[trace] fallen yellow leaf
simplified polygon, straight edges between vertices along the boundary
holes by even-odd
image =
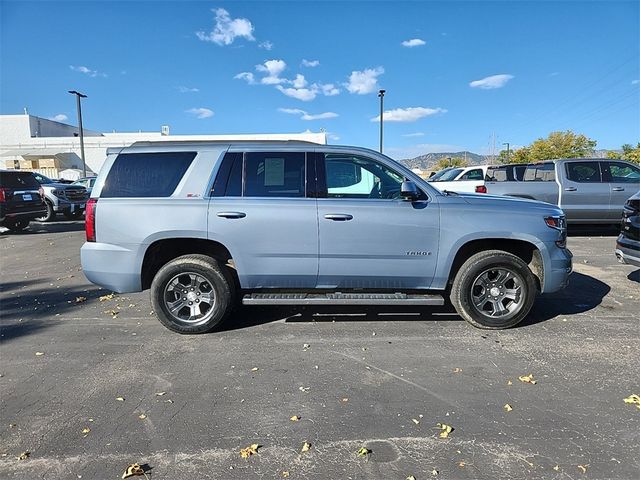
[[[46,354],[43,352],[36,352],[35,355],[38,356],[42,356]]]
[[[518,376],[519,380],[524,383],[534,384],[534,385],[538,382],[533,378],[533,374],[527,374],[529,375]]]
[[[420,421],[416,419],[412,419],[412,420],[417,426],[420,422]]]
[[[437,427],[441,429],[441,431],[439,434],[440,438],[448,438],[449,434],[455,429],[449,425],[441,423],[437,423]]]
[[[107,295],[101,296],[99,297],[99,301],[102,302],[113,299],[114,297],[114,293],[112,293]]]
[[[458,464],[458,465],[460,468],[464,468],[466,464],[464,461],[460,461]]]
[[[510,380],[508,380],[507,385],[510,385],[508,386],[512,385],[512,381]]]
[[[434,469],[433,469],[431,473],[433,477],[434,476],[437,476],[439,474],[438,470]]]
[[[553,470],[557,471],[561,470],[560,469],[559,465],[557,465],[553,467]]]
[[[304,453],[309,451],[311,447],[311,444],[307,442],[304,442],[303,447],[302,445],[301,453]]]
[[[134,476],[140,476],[145,475],[144,469],[137,463],[135,463],[127,466],[123,474],[122,475],[122,479],[125,479]]]
[[[301,417],[297,415],[295,415],[291,417],[290,420],[295,422],[299,421]]]
[[[639,409],[640,407],[640,396],[636,394],[631,394],[630,396],[624,399],[624,402],[630,404],[635,404]]]
[[[29,451],[25,451],[18,456],[18,460],[25,460],[30,457],[31,452]]]
[[[174,403],[173,400],[169,399],[164,401],[166,402],[164,403],[170,403],[170,404]]]
[[[90,428],[87,427],[83,428],[82,433],[83,434],[87,434],[91,432]]]
[[[158,396],[163,396],[167,393],[164,391],[160,392],[156,392],[155,395]]]
[[[366,457],[372,453],[372,451],[364,447],[362,447],[357,451],[357,455],[362,457]]]
[[[75,303],[81,303],[87,300],[87,298],[83,296],[79,296],[75,298]]]
[[[410,475],[406,477],[406,480],[416,480],[415,476],[411,475]]]
[[[253,372],[258,371],[259,369],[258,367],[254,367],[250,370]]]
[[[578,465],[578,467],[577,468],[581,470],[583,474],[586,473],[588,465]]]
[[[503,408],[505,409],[505,411],[509,412],[513,410],[513,409],[511,405],[507,403],[508,404],[505,404]]]
[[[463,369],[458,367],[457,367],[453,369],[453,373],[459,373],[463,371]]]
[[[119,401],[123,402],[126,400],[122,397],[116,397],[116,400]]]
[[[282,477],[285,478],[289,478],[289,472],[287,471],[283,471],[282,473]]]
[[[145,414],[141,414],[137,417],[142,420],[146,419],[146,415]]]
[[[252,444],[250,446],[240,450],[240,454],[242,458],[249,458],[250,456],[258,453],[258,449],[260,448],[260,444]]]

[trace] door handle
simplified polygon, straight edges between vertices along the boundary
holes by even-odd
[[[219,212],[216,214],[218,217],[232,219],[237,219],[246,217],[246,214],[242,212]]]
[[[572,186],[568,187],[565,187],[564,191],[577,191],[577,187],[573,187]]]
[[[618,191],[622,191],[626,190],[622,187],[613,187],[612,190],[613,191],[620,192]]]
[[[325,219],[337,221],[345,221],[352,220],[353,216],[349,214],[327,214],[323,216]]]

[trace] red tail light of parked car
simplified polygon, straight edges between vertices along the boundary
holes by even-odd
[[[92,198],[87,201],[86,205],[85,218],[85,224],[86,242],[96,242],[95,219],[95,215],[97,204],[98,198]]]
[[[478,193],[487,193],[487,189],[485,185],[479,185],[475,187],[475,192]]]

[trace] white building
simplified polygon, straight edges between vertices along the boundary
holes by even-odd
[[[74,126],[27,114],[20,115],[0,115],[0,168],[35,171],[54,178],[59,178],[62,171],[70,169],[82,171],[82,163],[80,150],[79,129]],[[169,135],[169,127],[163,126],[161,132],[113,133],[102,133],[84,129],[84,145],[87,174],[91,175],[99,171],[106,156],[106,149],[113,147],[126,147],[137,141],[207,140],[211,141],[250,140],[298,140],[321,144],[326,144],[326,135],[321,133],[279,134],[204,135]]]

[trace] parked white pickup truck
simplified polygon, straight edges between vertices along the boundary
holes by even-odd
[[[473,166],[467,167],[448,168],[440,171],[427,180],[433,186],[437,188],[441,191],[464,192],[474,192],[478,191],[477,187],[484,185],[488,166]]]
[[[640,168],[636,165],[622,160],[577,158],[552,160],[527,165],[521,181],[499,181],[497,176],[488,176],[485,183],[486,193],[538,200],[556,205],[563,209],[568,223],[580,224],[619,224],[625,201],[640,189]]]

